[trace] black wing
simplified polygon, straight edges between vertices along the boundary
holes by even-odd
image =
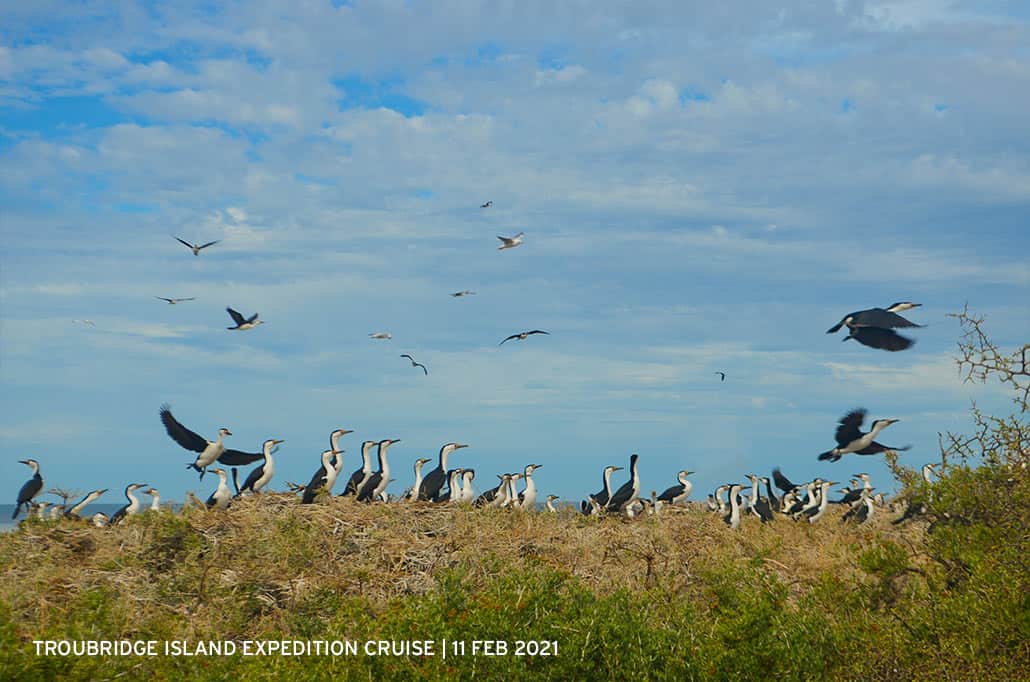
[[[790,492],[798,487],[794,484],[782,474],[778,467],[772,470],[773,480],[777,488],[784,492]]]
[[[842,447],[861,437],[862,433],[860,429],[866,415],[866,410],[860,408],[847,413],[840,421],[835,436],[838,445]]]
[[[683,492],[683,485],[674,485],[665,490],[664,492],[658,495],[656,499],[660,501],[671,502],[672,500]]]
[[[400,357],[409,359],[414,365],[415,361],[413,357],[408,354],[401,354]]]
[[[502,345],[508,340],[510,340],[515,339],[519,337],[519,334],[514,334],[512,335],[507,337],[503,340],[497,345]]]
[[[192,250],[195,247],[190,243],[177,237],[174,237],[175,239]]]
[[[902,336],[890,329],[866,326],[852,328],[850,336],[863,345],[892,352],[908,349],[915,342],[911,339]]]
[[[918,325],[899,315],[882,308],[875,308],[868,310],[862,311],[849,315],[852,319],[848,326],[853,327],[907,328],[916,327],[921,327],[924,325]]]
[[[197,247],[199,249],[203,249],[215,244],[219,243],[220,240],[216,240],[204,244]]]
[[[204,451],[208,444],[207,440],[194,432],[185,427],[175,419],[170,411],[170,406],[166,404],[161,407],[159,414],[169,436],[182,447],[188,450],[200,453]]]
[[[246,319],[247,324],[252,323],[258,318],[259,314],[260,313],[255,313],[250,317]]]
[[[162,297],[158,296],[155,296],[155,298],[171,303],[172,301],[172,299]]]
[[[232,307],[227,307],[226,310],[233,320],[238,326],[245,324],[247,320],[237,311],[231,308]]]
[[[533,330],[525,333],[530,334],[545,334],[549,335],[549,332],[541,330]]]
[[[219,457],[217,461],[229,466],[240,466],[247,465],[259,460],[264,459],[264,453],[247,453],[231,449],[225,449]]]
[[[421,364],[422,363],[413,362],[413,365],[422,368],[426,376],[428,375],[428,371],[425,365]]]
[[[17,497],[17,505],[22,505],[32,500],[39,492],[43,485],[42,478],[33,477],[22,486]],[[15,513],[16,515],[18,510],[16,507]]]
[[[904,451],[908,450],[912,447],[909,445],[902,447],[896,447],[886,446],[874,441],[871,444],[860,450],[856,450],[854,454],[867,455],[877,454],[888,450],[899,451]]]
[[[264,463],[251,471],[244,483],[238,492],[241,491],[249,490],[253,491],[253,486],[260,478],[263,474],[264,470]]]

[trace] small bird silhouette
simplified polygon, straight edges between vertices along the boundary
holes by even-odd
[[[428,375],[428,371],[425,365],[417,362],[415,360],[411,355],[407,354],[401,354],[400,357],[409,359],[413,367],[421,367],[426,375]]]

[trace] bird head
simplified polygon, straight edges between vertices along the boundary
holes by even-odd
[[[223,427],[219,429],[219,436],[229,436],[233,435],[231,431],[227,428]]]

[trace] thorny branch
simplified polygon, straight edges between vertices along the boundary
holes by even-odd
[[[991,375],[995,375],[1003,383],[1010,383],[1016,391],[1014,401],[1020,408],[1021,413],[1026,413],[1030,402],[1030,343],[1026,343],[1010,355],[1003,354],[983,330],[984,316],[969,313],[967,304],[961,313],[947,315],[957,319],[964,331],[958,343],[962,357],[956,359],[959,369],[960,375],[964,375],[964,382],[979,381],[984,384]]]

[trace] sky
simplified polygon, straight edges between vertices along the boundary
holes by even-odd
[[[696,500],[716,486],[779,466],[791,479],[846,479],[865,470],[881,490],[893,488],[880,458],[848,456],[837,464],[818,462],[844,412],[863,406],[872,418],[900,418],[879,440],[912,447],[900,460],[915,467],[938,458],[937,432],[969,430],[969,406],[1008,414],[1011,395],[999,384],[964,385],[954,364],[959,327],[949,315],[969,305],[1003,349],[1030,339],[1030,10],[1018,2],[903,1],[769,2],[621,2],[561,3],[528,1],[40,2],[0,5],[0,470],[11,501],[30,471],[16,460],[37,458],[48,488],[111,489],[102,501],[117,502],[128,482],[149,482],[167,499],[210,494],[217,480],[185,469],[194,457],[166,436],[157,412],[166,401],[182,424],[209,438],[227,426],[229,447],[256,452],[265,438],[282,439],[273,489],[311,478],[333,428],[348,427],[344,471],[358,467],[361,440],[402,439],[390,451],[394,494],[410,485],[412,462],[452,440],[471,444],[451,464],[477,469],[476,490],[494,487],[497,475],[538,462],[537,489],[576,501],[600,488],[602,468],[639,453],[643,491],[666,488],[681,468],[692,469]],[[889,354],[823,333],[847,312],[908,300],[923,304],[905,315],[921,325],[908,351]],[[252,331],[230,332],[226,305],[267,321]],[[218,243],[196,257],[173,238]],[[529,328],[551,333],[497,346],[501,338]],[[523,245],[500,252],[497,237],[523,231]],[[404,352],[427,365],[428,376],[398,356]],[[197,298],[171,307],[155,296]]]

